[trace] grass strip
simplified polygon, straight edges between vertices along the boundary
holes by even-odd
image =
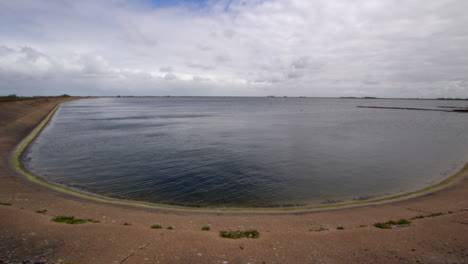
[[[59,216],[54,218],[53,217],[52,221],[61,223],[72,224],[82,224],[90,222],[91,223],[99,223],[99,221],[91,219],[78,219],[73,216]]]
[[[384,229],[392,229],[397,227],[401,227],[408,226],[412,223],[408,220],[404,219],[400,219],[399,221],[390,221],[383,223],[378,222],[373,225],[374,227]]]
[[[427,215],[423,216],[425,215],[419,215],[411,219],[422,219],[428,217],[433,217],[445,215],[444,213],[440,212],[438,213],[434,213]]]
[[[224,238],[234,239],[247,238],[259,238],[259,232],[256,230],[249,230],[247,231],[220,231],[220,236]]]

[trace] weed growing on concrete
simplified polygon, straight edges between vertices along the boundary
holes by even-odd
[[[54,218],[53,217],[52,221],[61,223],[74,224],[83,224],[88,222],[93,223],[99,223],[99,221],[91,219],[77,219],[73,216],[59,216]]]
[[[374,227],[384,229],[392,229],[398,227],[403,227],[408,226],[412,223],[411,222],[405,219],[400,219],[400,220],[396,222],[394,221],[390,221],[383,223],[378,222],[373,225]]]

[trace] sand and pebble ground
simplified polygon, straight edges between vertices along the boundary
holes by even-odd
[[[39,99],[0,103],[0,263],[186,263],[212,263],[216,264],[245,263],[257,264],[268,263],[468,263],[468,174],[466,168],[463,176],[454,183],[440,190],[415,198],[386,204],[318,212],[278,214],[226,213],[200,213],[171,211],[105,203],[62,193],[30,181],[16,171],[11,161],[12,153],[20,141],[59,103],[74,98],[43,98]],[[220,237],[219,230],[252,230],[259,231],[260,238],[229,239]],[[411,220],[411,224],[388,229],[374,228],[373,223],[401,219]],[[94,219],[98,223],[70,224],[50,221],[57,216],[73,216],[80,219]],[[152,229],[151,225],[161,225],[161,229]],[[211,227],[206,232],[201,229],[206,226]]]

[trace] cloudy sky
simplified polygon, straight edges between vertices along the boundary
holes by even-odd
[[[26,96],[35,95],[56,95],[66,93],[74,95],[161,95],[338,96],[418,97],[468,97],[468,1],[464,0],[270,0],[101,0],[0,0],[0,95],[15,94]]]

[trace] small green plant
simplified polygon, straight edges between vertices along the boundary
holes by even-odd
[[[337,230],[343,230],[346,229],[342,226],[339,226],[338,225]]]
[[[428,217],[434,217],[438,216],[445,215],[444,213],[440,212],[438,213],[433,213],[425,216],[421,215],[419,215],[411,219],[422,219]]]
[[[358,227],[363,228],[367,227],[367,225],[361,225]]]
[[[13,204],[9,203],[4,203],[0,202],[0,205],[6,206],[10,206]]]
[[[374,224],[373,226],[377,228],[386,229],[391,229],[397,227],[409,226],[411,223],[411,222],[405,219],[400,219],[400,220],[396,222],[394,221],[389,221],[384,223],[380,223],[380,222]]]
[[[126,222],[122,225],[127,226],[131,226],[132,224]]]
[[[247,231],[220,231],[220,236],[224,238],[234,239],[247,238],[259,238],[259,232],[256,230],[249,230]]]
[[[444,215],[444,213],[440,212],[438,213],[433,213],[427,216],[428,217],[434,217]]]
[[[37,210],[36,213],[40,214],[44,214],[48,211],[46,210]]]
[[[93,223],[99,223],[99,221],[91,219],[77,219],[73,216],[59,216],[54,218],[53,217],[52,221],[61,223],[74,224],[83,224],[88,222]]]
[[[165,229],[171,230],[175,229],[171,226],[169,226]]]
[[[209,231],[210,229],[210,227],[209,226],[205,226],[200,229],[203,231]]]
[[[154,229],[160,229],[163,227],[160,225],[152,225],[151,228]]]

